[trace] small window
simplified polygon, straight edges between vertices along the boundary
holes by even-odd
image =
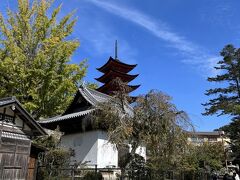
[[[9,123],[14,123],[14,117],[12,116],[7,115],[0,113],[0,121],[3,121]]]

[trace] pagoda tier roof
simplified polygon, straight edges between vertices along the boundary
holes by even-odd
[[[112,81],[110,81],[108,82],[97,89],[98,91],[106,94],[113,94],[113,92],[118,90],[117,87],[112,84]],[[139,87],[141,86],[139,85],[127,85],[128,89],[129,89],[127,93],[130,93],[135,90]]]
[[[131,70],[137,66],[137,64],[131,65],[124,63],[117,59],[113,59],[110,55],[110,57],[106,64],[105,64],[101,67],[96,69],[99,71],[103,73],[105,73],[111,70],[120,71],[118,72],[127,73],[131,71]]]
[[[94,78],[98,81],[102,83],[107,83],[108,81],[112,81],[114,79],[118,77],[119,78],[124,82],[129,82],[136,78],[138,75],[139,74],[133,75],[131,75],[117,71],[113,70],[111,70],[109,71],[101,76],[102,77],[96,78]]]

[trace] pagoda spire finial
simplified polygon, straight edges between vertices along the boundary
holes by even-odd
[[[117,52],[118,54],[117,50],[118,52],[118,47],[117,40],[115,42],[115,61],[117,58]]]

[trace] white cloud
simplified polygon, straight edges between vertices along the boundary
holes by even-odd
[[[198,68],[205,75],[215,75],[216,73],[213,67],[219,59],[219,57],[208,53],[202,48],[190,41],[171,30],[167,27],[166,23],[162,22],[159,20],[155,20],[149,16],[141,12],[134,9],[130,9],[121,5],[112,3],[105,1],[94,0],[90,0],[90,2],[99,7],[126,20],[136,24],[145,29],[161,40],[166,42],[170,46],[178,50],[178,52],[182,54],[184,58],[183,63],[189,64],[193,66]]]
[[[88,32],[87,39],[94,48],[96,53],[102,55],[109,56],[110,54],[113,58],[115,55],[115,40],[118,40],[118,57],[125,62],[132,64],[138,63],[137,62],[135,58],[136,56],[136,50],[132,47],[131,47],[127,41],[115,34],[108,28],[107,28],[102,24],[97,24],[99,25],[94,25],[92,29]]]
[[[135,48],[130,46],[130,45],[127,40],[126,40],[121,37],[121,38],[111,30],[111,28],[102,23],[99,19],[95,20],[94,19],[95,23],[90,26],[88,25],[89,21],[89,19],[83,19],[82,17],[81,22],[80,29],[84,27],[85,29],[84,31],[78,30],[80,31],[75,31],[74,34],[79,35],[80,35],[81,43],[81,47],[83,48],[93,56],[99,57],[100,56],[104,56],[107,58],[110,56],[114,57],[115,45],[115,40],[118,40],[118,58],[124,62],[131,64],[135,64],[137,63],[136,56],[137,53]]]

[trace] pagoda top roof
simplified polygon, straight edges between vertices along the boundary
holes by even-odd
[[[124,63],[117,59],[115,59],[110,56],[109,59],[102,67],[96,69],[99,71],[103,73],[105,73],[110,70],[118,69],[120,71],[124,73],[127,73],[137,66],[137,64],[131,65]]]
[[[124,82],[129,82],[136,78],[138,75],[139,74],[134,75],[131,75],[117,71],[113,70],[111,70],[109,71],[101,76],[102,77],[96,78],[94,78],[98,81],[103,83],[107,83],[107,82],[112,80],[116,78],[117,77],[122,78],[120,79]]]

